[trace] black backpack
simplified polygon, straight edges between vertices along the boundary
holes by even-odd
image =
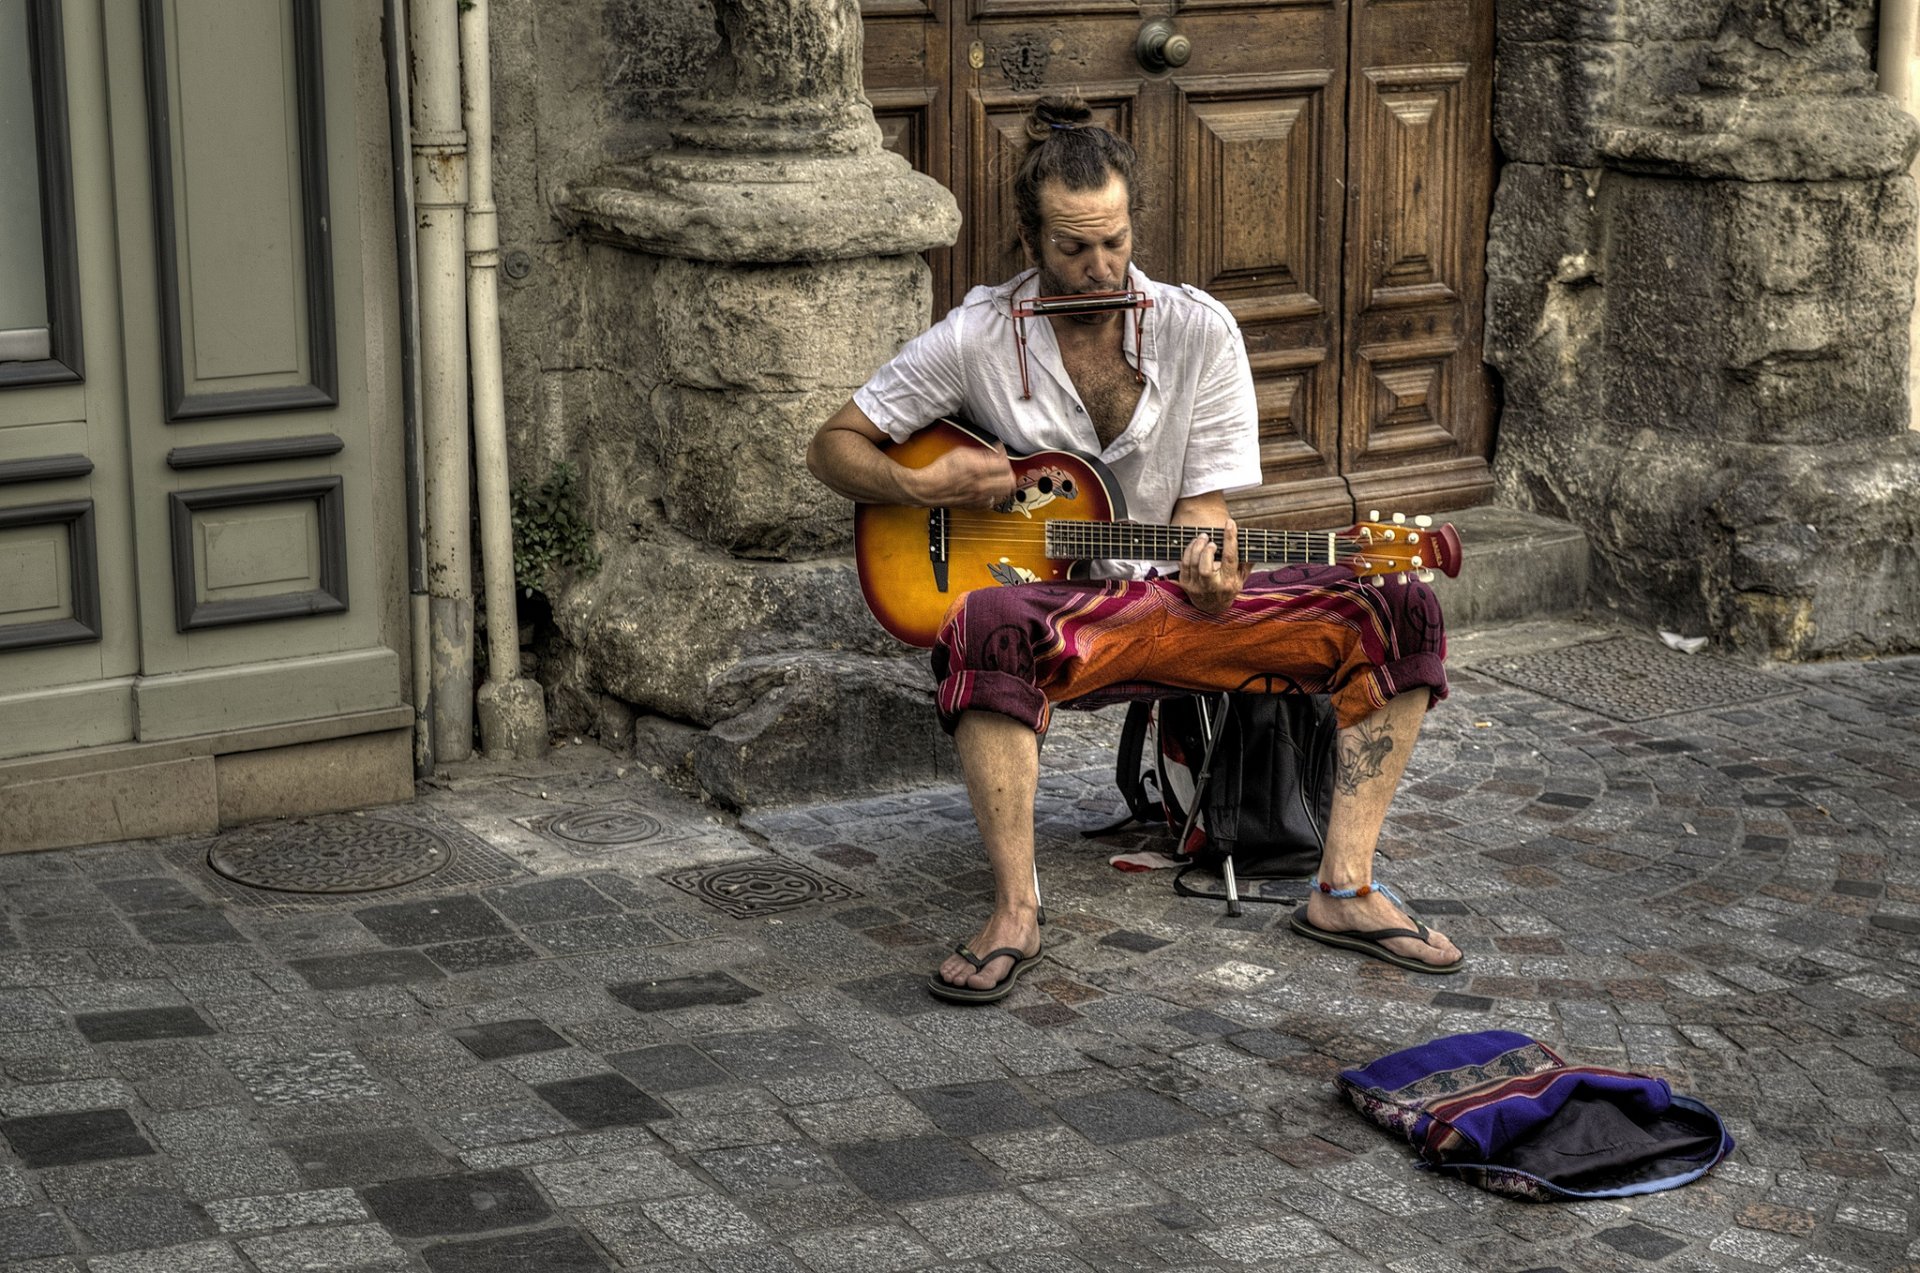
[[[1127,821],[1163,822],[1184,839],[1177,850],[1190,859],[1174,880],[1182,895],[1230,900],[1227,894],[1197,891],[1183,882],[1192,870],[1219,872],[1230,857],[1237,878],[1304,879],[1317,873],[1332,803],[1336,729],[1331,701],[1324,695],[1233,691],[1225,694],[1187,695],[1131,704],[1122,730],[1115,777],[1130,812]],[[1199,816],[1189,823],[1194,790],[1201,790]],[[1209,724],[1220,740],[1208,757]]]

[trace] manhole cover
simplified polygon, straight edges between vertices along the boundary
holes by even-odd
[[[1685,655],[1650,642],[1628,638],[1616,638],[1472,665],[1474,671],[1620,721],[1631,722],[1753,702],[1796,692],[1799,687],[1788,680],[1715,658]]]
[[[219,875],[254,888],[296,893],[343,894],[390,889],[419,880],[447,866],[457,854],[449,842],[425,826],[374,817],[311,820],[235,831],[217,840],[208,851],[207,863]]]
[[[543,829],[549,836],[573,845],[596,848],[633,844],[658,836],[662,828],[656,819],[632,805],[623,803],[573,811],[555,816],[545,822]]]
[[[736,918],[747,918],[795,908],[815,902],[847,900],[862,895],[841,883],[794,864],[766,861],[713,868],[696,868],[661,876],[665,882]]]

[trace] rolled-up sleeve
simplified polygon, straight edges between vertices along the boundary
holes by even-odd
[[[1258,438],[1258,407],[1249,363],[1238,328],[1224,319],[1223,326],[1207,367],[1197,384],[1188,433],[1180,492],[1182,499],[1214,492],[1257,486],[1262,483]]]
[[[898,443],[932,421],[958,412],[965,397],[965,361],[961,355],[963,307],[957,307],[938,323],[908,342],[854,394],[854,402],[867,417]]]

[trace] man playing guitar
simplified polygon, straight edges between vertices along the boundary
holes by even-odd
[[[809,468],[825,485],[857,502],[930,508],[991,508],[1015,497],[1015,477],[1003,448],[957,448],[916,469],[898,464],[883,451],[940,417],[962,413],[1019,451],[1076,450],[1098,454],[1123,487],[1129,514],[1138,521],[1225,528],[1222,545],[1195,535],[1174,562],[1096,561],[1093,581],[1027,583],[962,592],[943,622],[933,651],[941,723],[953,734],[995,883],[994,909],[983,930],[935,971],[929,990],[959,1003],[1001,999],[1042,950],[1032,852],[1039,743],[1054,703],[1089,705],[1158,691],[1235,689],[1258,674],[1277,673],[1332,698],[1340,731],[1336,787],[1319,878],[1291,924],[1299,934],[1425,973],[1456,972],[1463,956],[1445,936],[1411,919],[1371,877],[1376,841],[1429,702],[1446,695],[1444,625],[1432,590],[1418,581],[1365,584],[1341,566],[1297,567],[1255,575],[1239,555],[1224,492],[1260,483],[1255,390],[1238,328],[1224,306],[1198,289],[1155,284],[1130,264],[1138,196],[1134,152],[1077,98],[1043,98],[1028,115],[1029,148],[1014,181],[1023,244],[1034,267],[999,287],[977,287],[943,320],[909,343],[818,430],[808,453]],[[1101,299],[1052,308],[1034,298],[1092,295]]]

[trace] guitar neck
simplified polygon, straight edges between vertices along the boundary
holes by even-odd
[[[1045,556],[1053,560],[1116,559],[1178,561],[1187,544],[1197,536],[1206,536],[1218,547],[1223,546],[1224,528],[1189,526],[1162,526],[1123,522],[1049,520],[1045,524]],[[1335,564],[1363,550],[1361,542],[1336,533],[1273,531],[1243,527],[1239,529],[1239,557],[1250,562],[1290,564],[1309,563]]]

